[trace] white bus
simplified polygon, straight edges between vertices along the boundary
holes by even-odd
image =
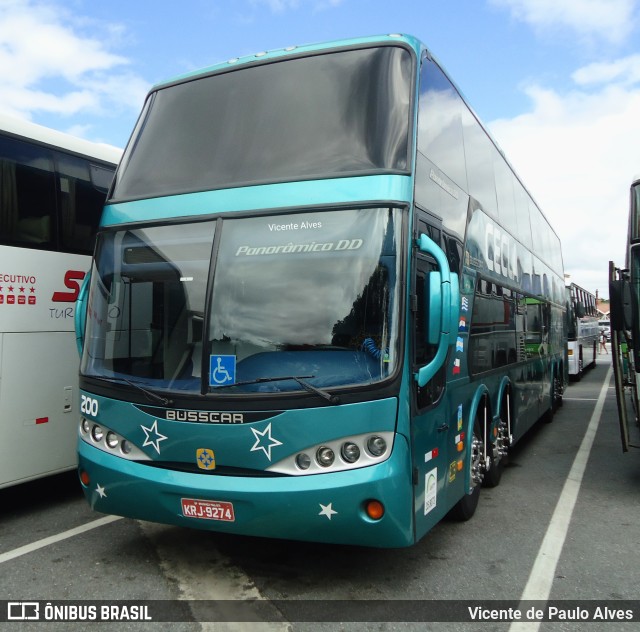
[[[76,427],[78,392],[78,359],[74,330],[75,301],[88,268],[103,204],[121,151],[114,147],[92,143],[27,122],[0,116],[0,488],[74,468],[76,464]]]
[[[598,319],[600,314],[596,308],[596,296],[572,282],[567,288],[567,340],[568,372],[570,379],[580,379],[585,369],[595,366],[598,350],[600,329]]]

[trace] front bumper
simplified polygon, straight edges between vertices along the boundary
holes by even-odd
[[[411,484],[410,459],[407,442],[401,435],[397,435],[389,459],[376,465],[342,472],[303,476],[251,477],[226,476],[175,471],[123,459],[107,453],[79,440],[79,472],[88,475],[88,484],[83,484],[84,494],[92,508],[103,513],[186,527],[254,536],[378,547],[399,547],[413,544],[413,488]],[[183,514],[182,499],[192,499],[224,504],[231,503],[233,508],[233,520],[188,517]],[[384,506],[384,515],[378,520],[371,519],[365,512],[365,502],[378,499]]]

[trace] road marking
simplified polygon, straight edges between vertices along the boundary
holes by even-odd
[[[550,594],[558,561],[561,554],[592,446],[602,414],[612,372],[612,367],[609,367],[588,426],[562,490],[521,598],[521,612],[523,609],[522,602],[537,600],[546,602]],[[512,622],[508,632],[537,632],[542,622]]]
[[[247,602],[247,608],[251,607],[252,601],[268,601],[260,592],[251,578],[228,557],[219,551],[211,534],[204,531],[198,531],[138,520],[138,522],[144,535],[151,541],[157,553],[164,576],[176,582],[181,594],[180,599],[190,601],[209,600],[216,602],[221,614],[225,615],[225,602],[238,600]],[[264,632],[289,632],[291,627],[273,605],[274,618],[272,622],[251,623],[241,622],[200,622],[202,632],[244,632],[255,629]],[[195,618],[198,612],[193,612]]]
[[[119,516],[107,516],[83,525],[37,541],[7,552],[0,554],[0,564],[30,553],[39,549],[55,543],[75,536],[121,519]]]

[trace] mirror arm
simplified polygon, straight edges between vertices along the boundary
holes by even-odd
[[[75,304],[74,319],[74,324],[78,354],[82,357],[84,341],[84,335],[86,319],[88,291],[91,277],[91,270],[86,274]]]
[[[438,272],[432,273],[430,279],[432,283],[438,278],[440,283],[439,294],[439,315],[428,315],[431,323],[435,323],[439,320],[438,335],[436,355],[428,364],[420,368],[414,376],[419,386],[423,387],[431,380],[442,366],[447,356],[449,346],[455,344],[460,306],[460,297],[458,277],[457,273],[451,273],[448,262],[441,248],[425,234],[421,234],[417,242],[418,247],[421,251],[430,255],[437,261]],[[430,294],[436,291],[431,287]]]

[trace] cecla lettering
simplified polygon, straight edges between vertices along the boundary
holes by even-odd
[[[509,234],[501,230],[491,222],[487,222],[485,230],[485,249],[487,265],[488,269],[508,278],[517,280],[517,276],[515,268],[516,256],[516,244]]]

